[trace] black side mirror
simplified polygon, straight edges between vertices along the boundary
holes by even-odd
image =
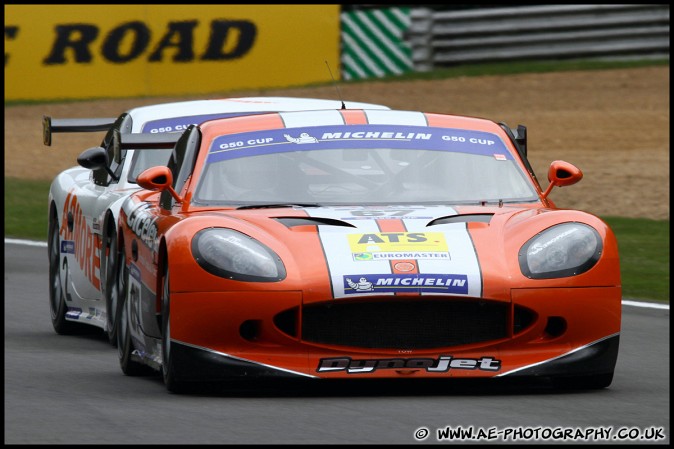
[[[105,169],[108,173],[116,182],[120,179],[111,171],[107,152],[103,147],[98,146],[87,149],[78,156],[77,161],[79,165],[85,168],[93,170]]]

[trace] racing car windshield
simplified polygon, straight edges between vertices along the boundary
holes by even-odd
[[[207,160],[193,201],[199,205],[301,203],[332,205],[351,204],[458,203],[497,202],[528,202],[538,200],[532,184],[498,136],[486,132],[432,127],[371,125],[342,125],[268,130],[220,136],[211,141]]]
[[[175,117],[170,117],[148,121],[142,125],[141,132],[146,133],[153,134],[175,132],[183,132],[192,124],[198,124],[210,120],[233,117],[258,114],[264,113],[264,111],[238,111],[234,112],[222,112],[209,114],[191,115]],[[171,149],[156,149],[148,151],[135,151],[128,177],[128,182],[135,183],[138,175],[148,168],[156,166],[164,166],[168,164],[172,151]]]

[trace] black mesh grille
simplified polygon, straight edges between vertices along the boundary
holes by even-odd
[[[509,304],[474,300],[394,300],[388,299],[347,302],[335,301],[305,306],[302,312],[301,340],[319,344],[367,348],[394,349],[427,349],[454,346],[500,339],[508,336],[507,328]]]

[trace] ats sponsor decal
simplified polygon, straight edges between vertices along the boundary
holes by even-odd
[[[512,157],[498,136],[487,132],[444,128],[395,125],[341,125],[339,126],[319,126],[307,128],[291,128],[240,133],[216,137],[209,150],[208,163],[241,157],[282,152],[310,150],[349,149],[356,151],[371,148],[379,148],[448,151],[483,155],[492,157],[496,152],[508,159]]]
[[[447,244],[443,233],[433,232],[390,232],[386,233],[354,234],[348,235],[348,241],[354,260],[360,261],[403,259],[450,259]]]
[[[416,274],[373,274],[344,276],[344,291],[345,295],[354,294],[392,292],[424,292],[458,294],[468,294],[468,281],[466,275],[438,274],[429,274],[420,273]]]
[[[134,234],[140,238],[142,242],[154,252],[158,250],[158,230],[156,224],[157,217],[148,212],[150,205],[142,202],[134,205],[128,200],[124,206],[124,210],[127,215],[127,226],[132,230]]]
[[[380,359],[352,359],[348,357],[328,358],[320,360],[316,372],[346,372],[350,374],[371,373],[383,369],[422,369],[430,373],[443,373],[452,370],[478,370],[490,372],[498,372],[501,368],[501,361],[492,357],[482,357],[478,359],[466,358],[455,358],[450,355],[443,355],[436,359],[430,358],[402,358]]]
[[[66,245],[67,251],[63,250],[64,245],[61,246],[63,253],[70,254],[74,254],[75,258],[84,274],[89,281],[96,289],[100,289],[100,239],[98,235],[94,234],[91,227],[89,226],[80,206],[77,196],[71,190],[67,195],[64,204],[61,227],[59,232],[65,243],[70,242],[72,246]]]

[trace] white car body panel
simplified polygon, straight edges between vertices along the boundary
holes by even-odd
[[[124,199],[140,187],[128,179],[134,157],[134,150],[127,150],[118,181],[105,186],[94,184],[94,171],[78,166],[60,172],[52,182],[49,194],[49,214],[53,204],[60,228],[59,243],[61,250],[60,277],[65,293],[68,310],[65,318],[69,321],[82,322],[106,329],[106,305],[103,296],[106,256],[102,251],[104,232],[108,225],[117,230],[120,207]],[[215,114],[222,116],[256,113],[307,110],[342,109],[342,102],[337,100],[310,99],[286,97],[245,97],[235,98],[178,102],[139,107],[126,111],[132,118],[131,133],[149,132],[146,125],[157,120],[179,118],[185,118],[185,125],[192,124],[191,117]],[[383,105],[345,101],[345,109],[390,109]],[[169,130],[152,129],[154,132],[171,131],[182,131],[182,127]],[[69,214],[72,222],[72,230],[68,225]],[[105,220],[113,220],[112,224]]]

